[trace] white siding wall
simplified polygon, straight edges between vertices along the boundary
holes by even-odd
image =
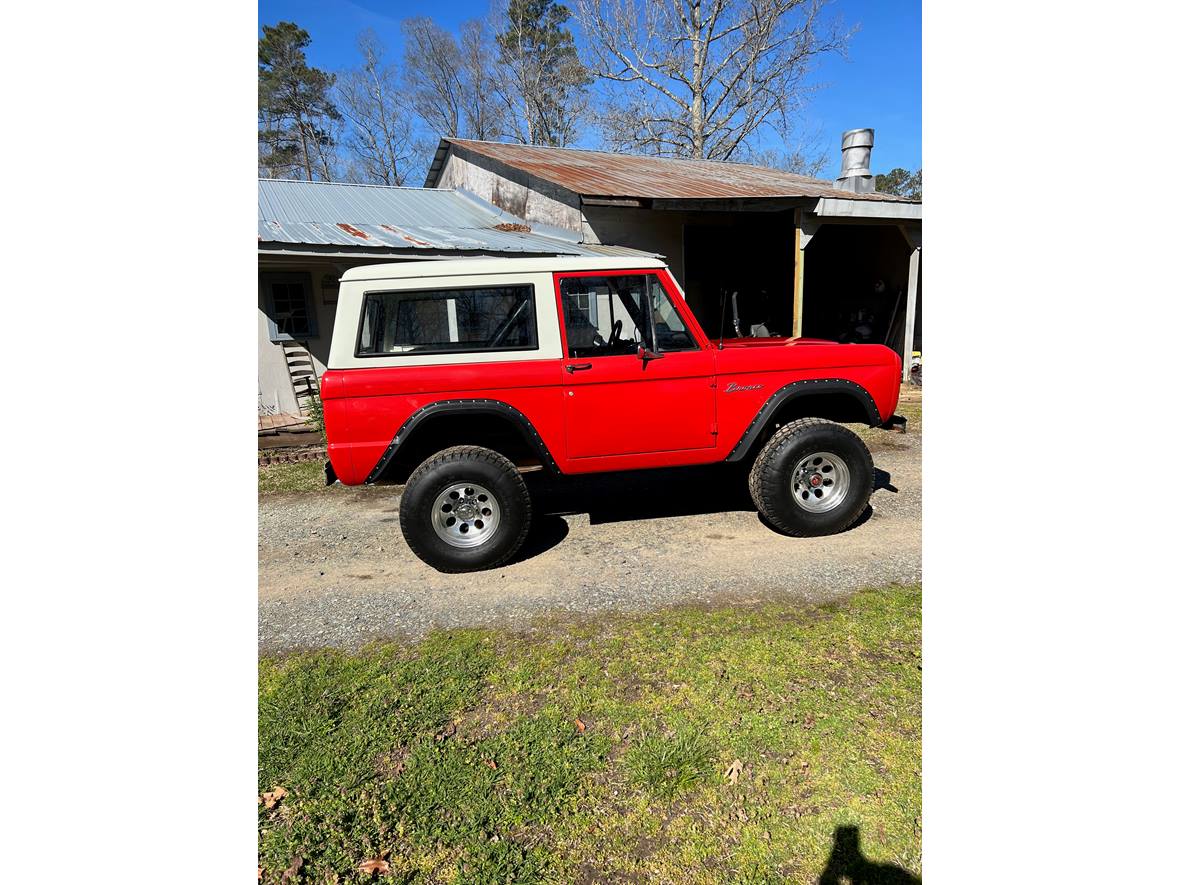
[[[259,414],[285,413],[293,414],[296,408],[294,396],[281,346],[273,343],[269,339],[268,323],[260,288],[260,300],[257,312],[258,326],[258,360]]]
[[[452,146],[437,182],[437,187],[462,189],[528,222],[556,226],[579,234],[583,231],[579,197],[571,192],[517,170],[513,170],[489,158],[479,158],[478,164],[465,157],[459,148]]]
[[[683,284],[684,278],[684,225],[689,219],[688,212],[617,207],[585,206],[584,211],[584,236],[587,243],[625,246],[663,255],[672,274]]]
[[[269,267],[260,271],[258,283],[258,382],[261,401],[260,407],[273,411],[277,399],[279,411],[291,414],[296,414],[296,402],[286,363],[282,345],[270,340],[268,319],[266,313],[266,297],[263,285],[263,275],[269,271],[285,273],[306,273],[311,279],[311,304],[316,316],[318,331],[317,337],[306,342],[318,377],[325,371],[335,316],[335,305],[324,304],[321,280],[325,274],[335,276],[337,272],[320,267],[293,264],[285,267]]]

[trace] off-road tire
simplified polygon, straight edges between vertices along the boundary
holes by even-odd
[[[861,516],[867,505],[874,485],[874,469],[871,455],[862,440],[849,429],[829,421],[813,418],[802,418],[786,424],[772,436],[755,459],[749,475],[749,490],[756,507],[770,524],[783,533],[801,537],[829,535],[845,530]],[[793,473],[799,463],[811,453],[829,452],[841,458],[848,470],[848,489],[842,501],[828,512],[810,512],[797,501],[792,490]]]
[[[441,451],[427,459],[415,469],[406,482],[400,505],[399,520],[402,534],[413,553],[436,570],[447,573],[471,572],[499,566],[514,556],[527,536],[531,522],[531,502],[528,490],[519,471],[511,461],[493,450],[475,446],[456,446]],[[450,486],[465,483],[478,484],[493,494],[499,507],[497,530],[480,546],[465,548],[452,546],[439,536],[432,521],[433,508],[440,494]]]

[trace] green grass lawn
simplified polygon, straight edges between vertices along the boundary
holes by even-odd
[[[470,630],[435,633],[418,644],[378,644],[358,654],[323,652],[259,662],[259,792],[288,791],[271,809],[259,804],[259,847],[263,881],[323,882],[538,882],[815,883],[825,871],[837,828],[855,826],[864,858],[920,874],[920,606],[920,587],[865,591],[838,605],[806,609],[782,605],[716,610],[684,609],[590,621],[550,620],[526,634]]]
[[[920,432],[922,425],[922,405],[921,388],[902,387],[902,396],[896,408],[897,413],[908,419],[907,432]]]
[[[291,464],[275,464],[258,467],[258,489],[259,493],[282,492],[302,492],[321,491],[326,489],[324,469],[325,459],[319,459]]]
[[[907,419],[906,434],[922,434],[922,402],[920,388],[915,395],[913,388],[902,387],[902,398],[895,409],[896,413]],[[901,443],[897,431],[889,431],[878,428],[869,428],[863,425],[847,425],[871,446],[898,447]]]

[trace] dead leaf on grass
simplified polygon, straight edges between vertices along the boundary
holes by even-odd
[[[393,754],[387,754],[381,758],[378,768],[382,774],[391,777],[397,777],[404,773],[406,766],[405,759],[399,755],[395,757]]]
[[[586,729],[586,725],[580,718],[576,718],[574,721],[575,726],[579,734],[584,733]]]
[[[288,793],[287,790],[280,786],[276,786],[270,791],[262,793],[258,801],[268,809],[273,809]]]
[[[283,873],[280,881],[282,885],[286,885],[286,883],[298,881],[300,870],[304,863],[304,858],[301,856],[297,856],[292,860],[291,864]]]
[[[488,758],[483,760],[483,763],[489,768],[494,770],[498,768],[497,763],[492,759]]]
[[[357,869],[358,872],[370,874],[384,874],[390,872],[390,863],[384,859],[374,858],[358,864]]]
[[[744,764],[739,759],[735,759],[725,772],[725,777],[730,784],[736,784],[745,768]]]
[[[437,742],[441,742],[452,736],[456,733],[456,723],[452,721],[447,724],[446,727],[434,735],[434,740]]]

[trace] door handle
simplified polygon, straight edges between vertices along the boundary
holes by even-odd
[[[579,363],[575,364],[567,364],[565,367],[568,372],[573,372],[591,369],[592,367],[592,363]]]

